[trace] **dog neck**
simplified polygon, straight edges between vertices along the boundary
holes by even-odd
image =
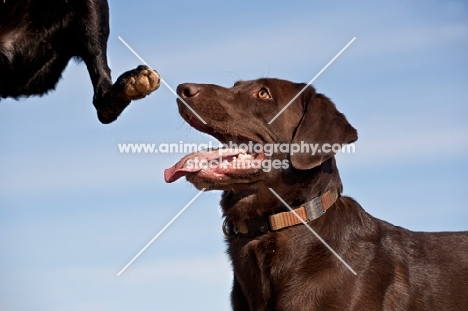
[[[293,168],[282,172],[281,175],[274,178],[272,184],[265,181],[243,191],[238,191],[230,190],[223,193],[221,201],[221,206],[227,222],[235,223],[244,222],[283,212],[289,212],[289,208],[270,190],[273,190],[290,208],[296,208],[323,195],[328,191],[335,192],[338,196],[342,191],[342,186],[334,156],[325,161],[319,166],[307,171],[298,171]]]
[[[226,237],[230,237],[238,234],[246,236],[253,237],[280,230],[285,228],[307,223],[315,220],[322,216],[336,201],[340,195],[334,190],[329,190],[319,197],[317,197],[298,208],[293,209],[288,205],[283,202],[287,206],[290,211],[267,216],[268,215],[255,219],[245,221],[235,222],[224,221],[222,229]]]

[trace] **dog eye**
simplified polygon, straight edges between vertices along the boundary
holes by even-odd
[[[271,99],[271,96],[266,88],[262,88],[257,94],[257,98],[264,99]]]

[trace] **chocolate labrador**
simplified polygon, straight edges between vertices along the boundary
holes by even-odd
[[[253,81],[238,82],[231,88],[205,84],[180,84],[177,91],[184,102],[178,100],[179,113],[191,126],[220,140],[227,148],[201,151],[189,154],[165,172],[166,182],[172,182],[183,176],[199,189],[223,190],[221,205],[225,220],[223,227],[234,272],[231,298],[233,310],[239,311],[294,310],[422,310],[468,310],[468,232],[449,232],[431,233],[413,232],[372,217],[353,198],[341,196],[342,185],[334,156],[338,149],[331,146],[353,143],[357,139],[357,132],[329,99],[309,86],[272,123],[268,124],[277,114],[305,85],[277,79],[260,79]],[[191,106],[206,123],[205,124],[185,105]],[[322,238],[338,256],[334,254],[318,237]],[[318,146],[313,153],[306,146]]]
[[[109,8],[106,0],[86,1],[73,0],[63,1],[41,0],[0,0],[0,98],[42,95],[55,87],[69,61],[73,57],[84,61],[88,69],[94,89],[93,103],[97,111],[99,120],[103,123],[112,123],[132,100],[143,98],[159,87],[159,75],[144,65],[121,75],[113,85],[107,59],[107,42],[109,34]]]

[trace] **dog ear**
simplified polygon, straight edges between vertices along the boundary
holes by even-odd
[[[339,146],[357,141],[357,132],[348,122],[343,114],[338,111],[333,103],[328,98],[321,94],[316,94],[311,87],[303,96],[303,108],[304,113],[294,134],[290,151],[290,160],[293,167],[297,169],[306,170],[318,166],[336,153]],[[294,147],[302,149],[298,152],[293,153]]]

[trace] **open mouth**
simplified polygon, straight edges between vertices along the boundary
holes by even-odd
[[[262,168],[262,162],[265,157],[263,151],[258,152],[254,152],[247,146],[252,146],[252,143],[257,144],[250,139],[241,135],[224,133],[214,129],[200,122],[198,119],[186,117],[187,122],[193,127],[200,131],[210,135],[216,138],[225,146],[230,148],[209,149],[191,153],[185,156],[173,166],[165,170],[164,175],[165,181],[168,183],[174,182],[184,176],[192,174],[196,174],[207,179],[215,181],[222,179],[227,176],[241,176],[256,172]]]

